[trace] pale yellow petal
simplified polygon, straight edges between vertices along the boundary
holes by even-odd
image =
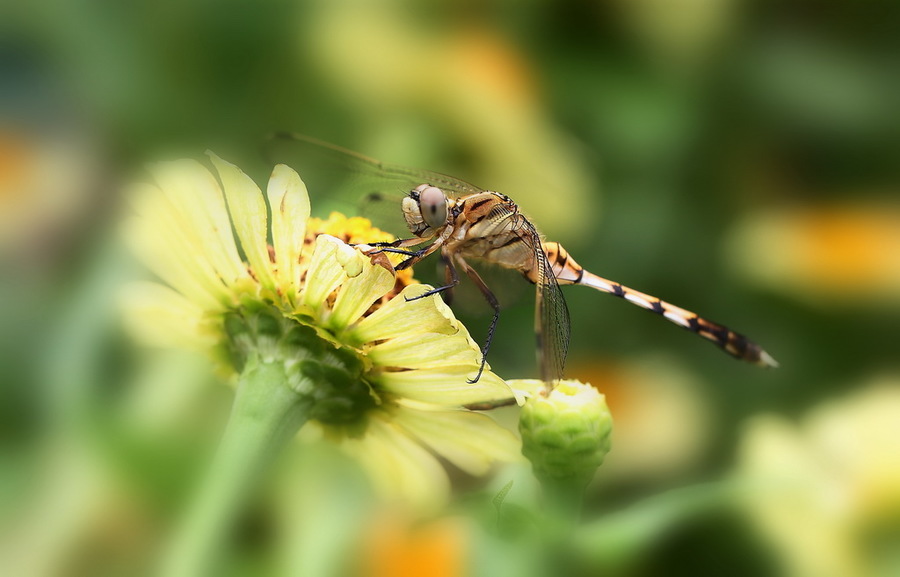
[[[403,368],[433,368],[449,366],[467,365],[474,366],[481,362],[481,353],[468,337],[461,332],[453,335],[438,333],[421,333],[417,331],[412,333],[383,341],[367,350],[369,357],[377,366]]]
[[[460,326],[450,310],[438,295],[406,301],[407,298],[413,298],[431,289],[429,285],[408,285],[399,296],[392,299],[384,306],[361,321],[349,334],[360,343],[378,341],[408,334],[413,331],[420,332],[433,332],[447,334],[456,334]]]
[[[339,239],[333,239],[337,242],[335,256],[337,261],[342,267],[346,275],[351,278],[355,277],[363,272],[365,262],[360,252],[355,248],[348,245]]]
[[[440,411],[398,410],[394,416],[395,422],[458,467],[473,475],[483,475],[494,461],[513,461],[521,459],[521,444],[512,432],[501,427],[487,415],[462,410]]]
[[[507,398],[513,395],[511,389],[496,375],[486,370],[477,383],[468,383],[467,379],[474,378],[478,369],[478,365],[462,365],[456,367],[390,372],[385,372],[378,376],[379,385],[402,398],[448,407],[452,407]]]
[[[306,186],[295,171],[284,165],[276,165],[267,185],[267,195],[272,214],[272,237],[275,254],[276,273],[281,280],[282,286],[288,287],[292,295],[300,288],[300,270],[299,261],[304,244],[304,238],[306,230],[306,222],[310,215],[310,205]]]
[[[546,386],[545,382],[539,379],[507,379],[506,382],[509,387],[516,391],[517,397],[521,396],[523,399],[540,393],[545,390]]]
[[[169,227],[178,229],[183,237],[209,264],[226,284],[232,284],[237,279],[247,276],[246,268],[237,251],[222,193],[210,172],[198,162],[187,159],[154,164],[149,167],[159,184],[163,195],[157,195],[156,202],[164,202],[163,196],[170,204]]]
[[[250,277],[246,265],[241,258],[235,240],[230,217],[226,205],[222,190],[212,173],[197,161],[188,160],[186,169],[193,180],[194,190],[203,200],[210,227],[204,230],[204,241],[212,248],[211,255],[215,256],[214,262],[224,281],[229,284],[241,279]]]
[[[354,277],[349,279],[343,283],[336,299],[331,316],[328,321],[329,327],[339,330],[347,327],[358,320],[371,306],[374,302],[386,294],[395,285],[395,278],[393,274],[382,266],[373,265],[369,263],[363,263],[362,272]]]
[[[178,244],[177,234],[166,234],[151,221],[135,217],[125,221],[121,228],[122,236],[131,249],[146,266],[163,280],[193,302],[208,310],[221,310],[229,295],[217,275],[211,273],[195,258],[195,253]]]
[[[203,309],[168,287],[156,283],[144,282],[135,282],[124,287],[119,299],[126,328],[136,339],[145,344],[153,346],[190,348],[196,350],[207,350],[217,342],[216,333],[204,318]]]
[[[272,273],[273,266],[269,258],[268,245],[268,221],[266,203],[258,186],[237,167],[221,159],[210,152],[209,155],[219,174],[233,225],[241,244],[244,253],[251,267],[253,274],[264,288],[275,291],[275,282]]]
[[[180,213],[177,206],[159,189],[150,185],[132,186],[127,192],[126,197],[140,218],[140,236],[146,237],[146,242],[153,245],[146,248],[159,256],[152,262],[145,263],[163,278],[168,278],[158,267],[177,267],[212,294],[221,302],[226,302],[229,292],[222,279],[209,259],[209,248],[198,233],[194,223]]]
[[[314,249],[306,275],[306,279],[301,302],[316,311],[320,311],[329,295],[344,281],[348,278],[345,270],[338,260],[337,255],[343,243],[336,238],[326,235],[319,235],[316,239]]]
[[[423,508],[432,509],[439,507],[446,499],[449,494],[449,479],[438,461],[430,453],[408,436],[399,431],[396,427],[377,418],[373,418],[364,438],[358,441],[352,440],[345,443],[345,448],[359,460],[368,472],[380,493],[386,498],[406,500]]]

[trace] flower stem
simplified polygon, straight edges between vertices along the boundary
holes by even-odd
[[[587,482],[580,479],[543,479],[541,483],[543,494],[543,509],[551,528],[552,532],[558,536],[563,535],[567,536],[577,525],[580,519],[585,489]]]
[[[584,574],[578,567],[578,560],[572,557],[570,542],[580,522],[587,480],[574,477],[562,479],[545,477],[541,479],[544,547],[542,559],[544,566],[544,575],[561,575]]]
[[[165,577],[195,577],[213,573],[214,555],[221,545],[254,484],[267,463],[308,419],[308,402],[287,386],[284,362],[263,362],[254,354],[246,364],[240,378],[230,416],[211,466],[194,501],[190,504],[185,517],[164,560],[161,574]]]

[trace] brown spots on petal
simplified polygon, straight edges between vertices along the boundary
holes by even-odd
[[[375,250],[366,251],[362,251],[370,258],[370,262],[374,265],[383,267],[387,271],[392,274],[396,274],[394,267],[386,253]]]

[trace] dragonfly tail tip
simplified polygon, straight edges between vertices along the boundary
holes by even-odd
[[[760,357],[759,362],[761,366],[772,368],[778,368],[780,365],[774,358],[765,351],[760,351]]]

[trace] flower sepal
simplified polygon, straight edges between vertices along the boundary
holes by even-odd
[[[311,326],[286,318],[274,308],[258,305],[226,314],[224,320],[225,331],[228,336],[231,363],[242,372],[250,359],[259,359],[262,363],[282,365],[285,377],[284,385],[299,396],[298,401],[306,405],[309,418],[331,425],[364,424],[363,415],[379,402],[362,375],[367,366],[356,352],[322,337],[322,332]]]

